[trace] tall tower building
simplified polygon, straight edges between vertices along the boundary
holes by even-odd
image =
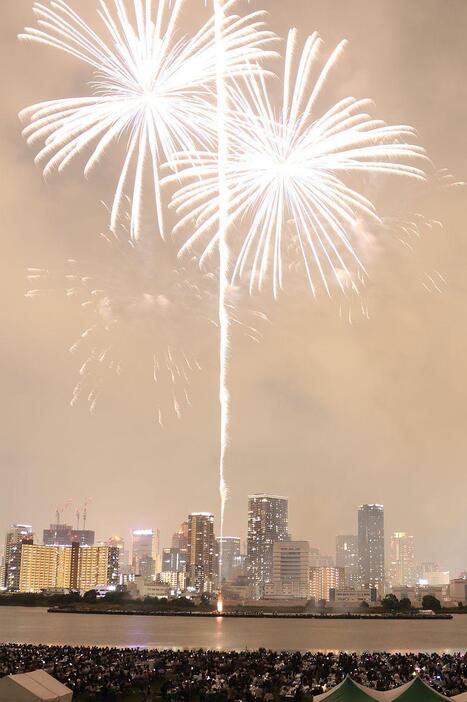
[[[228,581],[233,570],[241,567],[241,542],[240,537],[230,536],[225,536],[221,539],[220,537],[216,538],[215,574],[217,575],[219,571],[219,563],[221,548],[222,544],[222,581]]]
[[[4,568],[4,582],[1,584],[10,591],[19,591],[19,583],[21,559],[21,549],[22,543],[32,544],[34,537],[32,526],[23,524],[13,524],[7,531],[5,541]]]
[[[145,529],[140,529],[132,531],[131,558],[131,563],[135,574],[140,575],[144,578],[153,578],[160,569],[160,550],[159,545],[160,539],[159,534],[159,530]]]
[[[412,586],[416,584],[417,576],[415,560],[415,554],[414,537],[404,532],[394,532],[391,537],[390,542],[390,552],[389,575],[391,586]]]
[[[355,535],[338,535],[336,538],[336,568],[345,568],[345,583],[350,586],[355,586],[359,583],[358,564],[358,537]]]
[[[215,549],[214,526],[214,518],[211,513],[203,512],[194,512],[189,515],[188,520],[187,568],[188,583],[190,587],[195,588],[197,592],[203,593],[212,591],[213,587],[214,571],[214,553]]]
[[[288,498],[280,496],[261,494],[249,495],[248,502],[247,566],[248,578],[255,597],[261,597],[264,591],[265,584],[272,581],[273,561],[273,548],[274,542],[288,541]]]
[[[376,504],[367,504],[360,507],[358,513],[358,544],[359,584],[365,587],[377,588],[379,596],[383,594],[385,575],[384,560],[384,506]]]

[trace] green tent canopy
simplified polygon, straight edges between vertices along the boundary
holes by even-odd
[[[415,676],[412,680],[394,689],[382,691],[367,687],[356,682],[348,676],[340,684],[322,694],[315,697],[313,702],[410,702],[467,702],[467,692],[450,698],[434,690],[423,680],[419,676]]]
[[[404,686],[405,689],[397,688],[392,691],[394,695],[391,699],[398,702],[439,702],[442,700],[447,701],[445,700],[451,699],[445,696],[431,688],[427,683],[418,676],[416,676],[411,682]]]
[[[314,697],[314,702],[338,702],[373,702],[377,698],[374,694],[376,691],[359,684],[347,676],[341,683],[322,694]]]

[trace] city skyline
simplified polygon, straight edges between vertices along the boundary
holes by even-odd
[[[462,321],[465,317],[465,191],[434,191],[428,199],[406,190],[401,198],[405,211],[420,211],[444,221],[444,231],[425,231],[413,257],[403,258],[398,248],[376,261],[367,293],[372,318],[365,322],[354,308],[353,325],[339,319],[339,304],[305,299],[301,290],[291,290],[276,306],[255,297],[248,305],[263,307],[272,323],[263,325],[261,344],[253,344],[241,334],[234,334],[235,359],[232,365],[232,441],[226,468],[230,490],[225,533],[246,537],[244,495],[261,490],[290,496],[290,532],[333,555],[335,534],[355,534],[354,506],[368,501],[386,505],[386,535],[398,530],[415,535],[420,560],[441,560],[453,572],[464,570],[467,545],[463,491],[455,489],[465,480],[464,401],[467,385],[462,372],[467,338]],[[100,410],[91,417],[84,407],[69,409],[77,362],[68,352],[83,318],[80,309],[68,306],[61,289],[45,301],[25,300],[27,266],[41,265],[60,275],[63,260],[74,255],[87,262],[96,255],[98,233],[105,230],[108,212],[96,203],[95,177],[84,183],[79,171],[70,171],[65,182],[54,178],[44,183],[21,136],[16,113],[28,103],[82,84],[83,72],[65,57],[59,64],[47,51],[41,53],[17,43],[16,34],[31,21],[31,0],[17,0],[1,26],[4,65],[11,66],[5,98],[4,159],[9,176],[3,192],[5,214],[2,264],[3,304],[2,325],[8,336],[1,356],[3,402],[1,454],[4,488],[0,497],[0,529],[3,534],[11,523],[26,520],[38,530],[51,524],[56,505],[73,496],[92,495],[89,523],[102,540],[115,531],[125,536],[138,527],[161,528],[161,543],[170,545],[175,504],[178,520],[195,508],[219,514],[217,487],[217,376],[216,334],[196,341],[203,371],[191,384],[192,409],[162,431],[155,425],[150,401],[124,376],[120,385],[108,387]],[[377,115],[413,124],[438,165],[465,179],[467,110],[457,91],[464,83],[461,26],[467,18],[466,4],[454,0],[454,11],[441,19],[432,0],[409,3],[381,1],[376,12],[370,0],[355,0],[351,8],[339,0],[332,16],[321,1],[298,0],[287,9],[277,0],[270,0],[271,24],[282,36],[287,23],[319,30],[329,49],[345,36],[351,42],[339,76],[346,93],[374,96]],[[442,293],[424,290],[425,274],[438,270],[447,281]],[[102,199],[107,200],[114,174],[112,161],[101,164]],[[389,188],[375,193],[383,211],[401,194]],[[424,27],[414,39],[412,27]],[[366,16],[365,27],[354,17]],[[450,105],[449,115],[439,105]]]
[[[289,516],[287,497],[259,493],[247,497],[248,503],[246,536],[224,534],[224,539],[227,544],[226,559],[248,558],[249,532],[252,544],[260,544],[252,549],[253,562],[257,551],[262,562],[267,549],[268,566],[260,565],[261,573],[268,573],[267,580],[273,581],[273,546],[275,542],[307,544],[310,566],[327,566],[346,569],[345,584],[351,587],[366,580],[364,575],[367,571],[372,573],[369,585],[374,586],[374,571],[382,572],[382,581],[389,586],[410,586],[424,576],[424,569],[431,574],[446,571],[453,578],[466,571],[465,565],[456,571],[441,557],[430,553],[431,561],[421,556],[415,546],[417,538],[401,530],[390,531],[384,529],[385,515],[384,505],[371,504],[359,505],[355,511],[355,534],[334,534],[334,550],[326,551],[318,542],[293,535],[288,528]],[[75,541],[84,546],[117,546],[121,551],[120,565],[130,566],[134,573],[147,577],[152,574],[173,570],[167,564],[176,562],[175,571],[184,570],[188,563],[188,538],[190,531],[190,521],[194,518],[208,519],[210,526],[210,571],[215,577],[218,567],[218,545],[220,538],[217,532],[215,514],[208,512],[192,512],[171,535],[165,542],[157,526],[133,529],[127,534],[115,531],[98,538],[92,529],[80,530],[65,522],[34,532],[34,525],[17,522],[8,525],[6,543],[0,542],[0,557],[6,558],[8,550],[8,534],[13,534],[13,542],[26,536],[36,544],[70,546]],[[366,543],[368,527],[370,531],[370,541],[382,538],[383,550],[376,557],[376,561],[371,565],[374,556],[368,555]],[[384,514],[381,525],[377,522],[376,532],[373,524],[367,525],[368,516],[361,518],[369,509],[370,523],[374,511]],[[268,525],[263,533],[259,534],[254,524],[257,520],[264,524],[264,519]],[[272,501],[275,506],[266,508],[267,512],[261,514],[261,503]],[[359,541],[359,532],[362,528],[362,549],[360,558]],[[367,565],[362,567],[362,559],[369,559]],[[255,575],[249,577],[252,583],[255,579]],[[16,539],[15,533],[22,535]]]

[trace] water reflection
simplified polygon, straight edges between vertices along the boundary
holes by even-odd
[[[153,647],[177,649],[192,648],[235,650],[264,648],[291,650],[336,652],[340,650],[359,651],[398,651],[402,652],[431,651],[446,652],[467,651],[467,615],[457,615],[450,621],[376,621],[358,620],[350,622],[343,620],[270,620],[226,619],[222,617],[196,619],[181,617],[115,616],[63,614],[49,614],[42,608],[0,607],[0,640],[4,642],[135,647]]]

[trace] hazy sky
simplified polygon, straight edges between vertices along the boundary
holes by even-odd
[[[242,334],[234,334],[230,379],[232,391],[232,438],[228,461],[229,500],[226,533],[246,535],[247,493],[262,491],[289,495],[291,533],[333,554],[335,534],[355,532],[357,506],[365,501],[385,504],[387,534],[396,529],[415,534],[418,560],[434,560],[456,572],[467,567],[466,493],[467,417],[466,241],[465,220],[467,190],[394,190],[380,181],[369,185],[383,215],[399,215],[416,210],[444,221],[444,231],[426,229],[412,256],[392,240],[373,260],[367,300],[372,319],[362,320],[355,309],[353,326],[338,318],[339,302],[312,301],[304,286],[297,283],[274,307],[269,300],[255,300],[248,305],[266,310],[271,321],[262,327],[263,341],[256,345]],[[82,311],[59,292],[45,299],[26,300],[26,266],[42,266],[59,271],[65,258],[74,257],[99,270],[105,251],[95,241],[106,225],[106,213],[99,200],[109,200],[119,161],[106,160],[88,182],[78,164],[45,184],[20,133],[17,111],[35,101],[84,94],[88,70],[52,49],[18,44],[16,34],[33,21],[30,0],[3,0],[0,26],[3,76],[2,133],[2,284],[0,370],[2,378],[0,533],[13,521],[31,522],[39,533],[53,519],[57,506],[73,501],[64,518],[71,519],[86,495],[91,498],[88,523],[102,539],[115,532],[127,538],[131,527],[160,527],[163,546],[190,510],[210,510],[218,514],[217,475],[218,445],[217,360],[215,329],[191,341],[183,331],[183,344],[195,343],[204,371],[196,376],[191,389],[192,409],[161,431],[149,409],[148,394],[131,369],[121,380],[106,383],[98,411],[91,417],[84,403],[71,410],[69,402],[80,363],[67,351],[86,322]],[[284,38],[289,26],[298,26],[303,37],[317,28],[330,50],[341,37],[351,42],[325,94],[328,100],[349,95],[375,98],[375,113],[390,122],[413,124],[437,167],[446,167],[458,178],[467,180],[467,45],[465,41],[466,0],[312,0],[255,0],[250,7],[268,6],[271,26]],[[424,272],[440,271],[447,282],[441,294],[423,289]],[[71,4],[90,17],[97,0],[74,0]],[[143,353],[136,341],[130,357],[138,371]],[[188,0],[188,15],[199,0]]]

